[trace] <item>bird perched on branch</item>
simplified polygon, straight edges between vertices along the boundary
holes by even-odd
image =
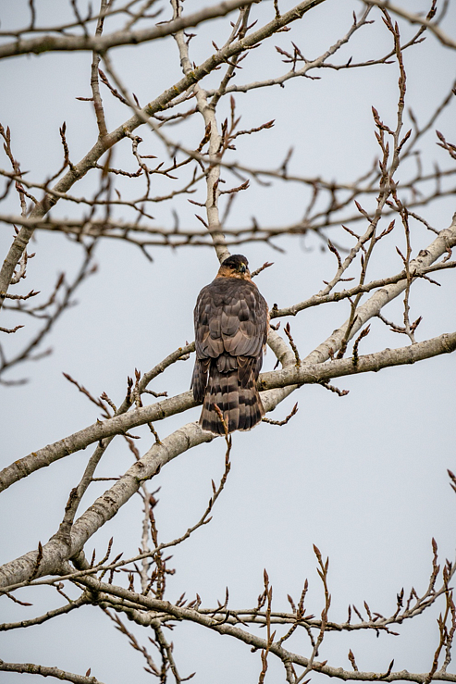
[[[246,257],[242,255],[233,255],[223,261],[215,279],[200,291],[194,312],[196,358],[191,385],[195,401],[204,401],[200,421],[202,429],[218,434],[224,434],[224,427],[216,408],[220,409],[229,432],[236,430],[249,430],[261,420],[264,410],[256,385],[263,358],[263,349],[266,343],[269,322],[267,303],[252,280]]]

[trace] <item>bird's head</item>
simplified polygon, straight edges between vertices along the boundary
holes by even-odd
[[[250,280],[251,276],[248,265],[248,261],[246,257],[242,255],[232,255],[223,261],[218,272],[217,277],[231,277]]]

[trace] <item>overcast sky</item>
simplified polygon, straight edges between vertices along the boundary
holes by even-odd
[[[305,578],[310,579],[308,610],[320,615],[323,603],[312,543],[330,558],[331,620],[345,621],[349,602],[361,609],[364,600],[379,613],[392,614],[399,589],[424,591],[432,567],[431,537],[437,538],[442,560],[455,557],[454,499],[445,469],[456,469],[454,445],[455,357],[447,355],[409,367],[398,367],[335,382],[350,394],[341,398],[319,386],[304,386],[276,409],[271,418],[282,420],[298,400],[299,412],[285,428],[262,424],[249,433],[236,433],[233,439],[232,470],[211,522],[172,554],[176,574],[169,579],[169,601],[199,593],[206,607],[223,600],[228,585],[231,607],[253,607],[263,588],[263,568],[267,568],[273,587],[275,609],[287,609],[286,593],[298,599]],[[1,467],[96,421],[97,411],[61,374],[67,372],[97,395],[105,391],[119,405],[135,368],[144,372],[193,337],[193,309],[199,290],[213,279],[218,266],[211,249],[155,249],[151,263],[135,247],[108,240],[95,248],[98,270],[77,293],[78,305],[67,311],[42,349],[52,345],[53,353],[40,361],[14,369],[7,379],[28,378],[28,384],[0,389],[2,410]],[[393,64],[357,70],[319,72],[320,80],[303,79],[235,98],[244,129],[275,118],[274,129],[242,140],[234,157],[255,166],[278,167],[290,145],[294,145],[293,172],[349,182],[368,169],[377,153],[371,111],[372,104],[392,126],[397,104],[397,66]],[[10,126],[14,153],[31,180],[42,182],[57,170],[62,157],[58,128],[66,121],[72,161],[78,161],[95,142],[97,132],[91,105],[74,99],[90,95],[90,55],[56,53],[5,60],[0,71],[0,123]],[[2,635],[0,655],[4,661],[41,663],[84,674],[88,667],[103,683],[148,682],[141,658],[96,608],[85,608],[55,622]],[[90,454],[83,450],[12,486],[0,499],[0,556],[3,563],[46,542],[58,527],[70,489],[76,485]],[[225,444],[219,439],[180,455],[155,478],[150,489],[161,487],[156,511],[161,541],[181,534],[201,516],[211,492],[211,481],[223,473]],[[242,246],[253,270],[267,260],[275,262],[256,281],[269,304],[289,305],[318,292],[335,271],[335,259],[315,237],[277,240],[284,253],[259,244]],[[328,635],[319,658],[348,669],[347,650],[353,649],[360,669],[385,671],[394,657],[394,670],[429,671],[438,637],[435,624],[425,616],[400,627],[401,637]],[[194,625],[178,625],[174,631],[175,655],[184,676],[196,670],[198,684],[257,681],[261,660],[243,645],[204,632]],[[432,36],[405,55],[408,78],[407,103],[423,122],[452,86],[455,53],[443,49]],[[115,50],[112,61],[143,105],[180,78],[177,48],[171,38],[163,43]],[[301,219],[307,196],[301,185],[260,187],[255,184],[236,201],[230,226],[246,225],[254,215],[262,225],[283,225]],[[37,234],[26,282],[13,291],[40,290],[44,300],[61,270],[75,274],[82,256],[81,248],[58,235]],[[451,271],[437,276],[441,288],[422,282],[413,287],[411,319],[423,316],[417,340],[456,330],[456,311]],[[308,14],[294,34],[307,56],[316,57],[350,27],[352,10],[361,11],[362,3],[351,0],[328,1]],[[290,321],[302,358],[348,318],[349,304],[310,308]],[[114,535],[114,552],[135,553],[141,538],[141,501],[136,496],[87,544],[87,556],[94,547],[101,558],[109,538]],[[389,40],[376,12],[374,25],[365,27],[336,60],[369,59],[384,54]],[[239,81],[247,82],[284,69],[272,45],[289,45],[288,35],[275,36],[269,49],[250,55]],[[34,602],[30,609],[4,602],[2,614],[5,621],[35,616],[62,602],[51,590],[24,591],[20,598]],[[189,389],[193,358],[176,364],[154,382],[151,389],[172,395]],[[132,455],[120,440],[109,449],[98,476],[118,476],[129,467]],[[407,344],[376,319],[361,353]],[[193,61],[200,63],[223,30],[223,21],[216,21],[191,43]],[[24,25],[28,2],[0,3],[2,29]],[[438,230],[449,226],[455,203],[446,199],[422,212]],[[392,245],[372,266],[372,277],[395,274],[403,266]],[[155,425],[162,438],[200,414],[196,409]],[[58,23],[61,3],[37,0],[41,24]],[[104,92],[110,131],[130,116]],[[198,227],[194,208],[181,198],[174,205],[184,226]],[[433,235],[414,225],[414,255],[432,241]],[[444,159],[432,133],[422,147],[430,162]],[[153,211],[159,225],[173,226],[171,206],[158,205]],[[454,141],[454,105],[437,125]],[[27,327],[5,342],[8,350],[17,349],[27,334]],[[3,255],[10,245],[11,228],[3,224],[0,234]],[[401,300],[386,308],[384,315],[401,321]],[[115,152],[115,164],[130,163],[126,143]],[[90,175],[71,190],[81,197],[93,184]],[[270,661],[269,681],[282,681],[282,667]],[[141,454],[152,444],[148,430],[139,429]],[[301,634],[290,646],[308,655],[311,650]],[[263,20],[272,13],[272,2],[251,11]],[[19,213],[13,195],[0,212]],[[142,135],[162,154],[162,146],[141,128]],[[106,487],[96,482],[85,505]],[[427,2],[402,2],[404,7],[425,9]],[[456,11],[451,5],[446,26],[455,26]],[[269,350],[264,369],[270,370],[276,361]],[[186,1],[186,12],[208,3]],[[19,675],[1,674],[5,682],[19,682]]]

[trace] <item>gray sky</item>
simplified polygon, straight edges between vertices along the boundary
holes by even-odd
[[[172,554],[177,573],[169,580],[169,600],[198,592],[207,607],[223,600],[228,585],[232,607],[253,606],[263,587],[263,568],[267,568],[274,590],[274,607],[286,609],[287,592],[297,600],[306,576],[310,582],[307,609],[319,615],[323,606],[312,543],[329,557],[333,620],[344,621],[349,603],[392,614],[400,588],[424,591],[431,569],[431,537],[436,537],[442,560],[454,557],[454,500],[445,469],[456,469],[453,437],[455,358],[446,355],[429,361],[334,382],[351,393],[341,398],[319,386],[303,386],[269,416],[280,421],[298,400],[299,412],[286,428],[262,424],[250,433],[233,435],[232,468],[224,494],[217,503],[212,521]],[[9,378],[28,377],[28,385],[0,389],[2,400],[2,466],[97,420],[97,410],[62,377],[66,371],[97,395],[104,391],[119,404],[135,367],[144,372],[193,336],[192,310],[199,290],[214,277],[218,263],[211,249],[154,250],[152,264],[136,248],[111,241],[97,246],[98,271],[77,293],[78,305],[68,310],[45,345],[54,347],[52,356],[12,371]],[[357,70],[318,72],[322,80],[297,79],[282,89],[268,89],[235,97],[244,129],[276,118],[274,129],[243,139],[233,157],[254,166],[278,167],[291,144],[296,148],[290,169],[298,173],[349,181],[368,169],[377,153],[370,106],[393,125],[397,98],[397,68],[395,64]],[[62,163],[58,127],[66,120],[72,161],[78,161],[95,142],[97,133],[91,106],[74,98],[90,95],[90,56],[57,53],[4,60],[0,74],[0,122],[11,127],[13,150],[31,179],[41,182]],[[83,674],[90,666],[95,677],[111,684],[148,681],[142,661],[100,611],[87,607],[55,622],[2,636],[1,658],[9,662],[40,662]],[[3,563],[43,543],[57,530],[70,489],[77,483],[89,453],[79,452],[11,487],[0,498],[0,555]],[[202,514],[211,492],[211,481],[222,474],[225,444],[216,439],[173,460],[151,483],[151,490],[161,486],[156,512],[161,541],[181,534]],[[286,238],[277,242],[284,254],[263,245],[242,246],[253,269],[268,260],[275,262],[256,281],[269,304],[289,305],[316,293],[335,271],[335,256],[321,250],[318,238]],[[400,628],[401,637],[366,635],[328,635],[319,657],[347,668],[349,647],[355,653],[360,670],[386,670],[393,657],[395,670],[429,671],[437,641],[436,623],[424,616]],[[244,646],[188,625],[178,625],[174,632],[175,654],[184,676],[196,670],[200,684],[257,681],[261,660]],[[408,77],[407,103],[423,122],[449,90],[454,74],[454,55],[431,37],[405,54]],[[177,50],[171,39],[164,43],[115,50],[112,61],[143,105],[180,77]],[[254,183],[236,202],[229,225],[246,225],[254,215],[262,225],[281,225],[300,220],[307,195],[300,185],[261,187]],[[41,290],[45,298],[60,271],[76,272],[81,248],[58,235],[38,234],[32,248],[36,253],[20,291]],[[423,315],[417,340],[456,330],[456,315],[450,271],[437,276],[442,288],[419,282],[412,290],[411,320]],[[310,13],[293,35],[309,58],[317,55],[349,28],[352,9],[360,10],[361,2],[327,2]],[[292,333],[303,358],[349,316],[348,303],[312,308],[291,319]],[[135,553],[140,542],[141,504],[137,496],[86,545],[101,557],[111,535],[115,552]],[[284,69],[273,46],[290,44],[285,33],[248,58],[239,81],[247,82]],[[383,55],[387,38],[376,13],[376,24],[363,29],[336,60]],[[24,591],[20,598],[34,602],[30,609],[4,602],[3,620],[25,619],[61,604],[61,599],[50,590]],[[188,390],[193,361],[178,362],[151,386],[170,395]],[[362,354],[407,343],[374,319],[371,334],[362,343]],[[121,475],[132,462],[126,444],[117,441],[100,466],[99,476]],[[395,251],[395,236],[372,266],[371,278],[395,273],[403,267]],[[218,20],[191,44],[194,62],[202,61],[224,25]],[[422,212],[438,230],[449,225],[455,204],[445,199]],[[1,4],[2,29],[23,24],[27,2]],[[200,414],[196,409],[155,426],[162,438]],[[111,130],[129,116],[103,92]],[[181,198],[174,204],[183,225],[197,227],[194,208]],[[432,241],[433,236],[414,224],[412,243],[416,253]],[[431,132],[422,148],[430,161],[445,159]],[[38,1],[43,23],[58,21],[56,3]],[[172,226],[171,206],[157,205],[152,212],[160,225]],[[454,137],[454,113],[447,111],[437,127]],[[385,308],[385,316],[401,321],[401,300]],[[125,142],[115,153],[115,164],[131,163]],[[4,255],[10,243],[11,229],[2,224],[0,241]],[[72,189],[77,196],[90,191],[90,175]],[[270,661],[269,682],[280,680],[282,667]],[[28,329],[5,341],[6,349],[17,348]],[[203,130],[191,125],[188,145],[197,145]],[[148,432],[139,429],[142,453],[151,445]],[[151,149],[163,150],[147,131],[140,129]],[[252,12],[263,18],[272,14],[271,3]],[[308,654],[302,635],[289,645]],[[89,505],[104,483],[95,483],[85,504]],[[275,361],[269,350],[263,367],[270,371]],[[1,211],[18,212],[18,206],[10,200]],[[402,6],[424,9],[428,3],[404,2]],[[19,682],[19,675],[2,674],[4,682]],[[451,5],[447,25],[456,17]]]

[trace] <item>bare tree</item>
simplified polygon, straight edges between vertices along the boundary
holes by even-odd
[[[78,162],[74,159],[65,122],[60,126],[62,165],[35,181],[16,157],[15,140],[5,120],[0,127],[4,156],[1,222],[15,231],[0,272],[0,303],[9,321],[0,330],[8,338],[0,350],[0,379],[5,388],[25,380],[17,372],[23,365],[50,353],[43,346],[96,268],[94,257],[99,244],[115,241],[142,252],[146,258],[160,259],[160,248],[214,249],[219,262],[245,245],[253,251],[257,244],[280,250],[283,239],[311,239],[333,254],[335,267],[322,288],[303,301],[282,306],[272,305],[268,344],[280,367],[260,375],[259,390],[267,413],[306,384],[318,384],[342,397],[347,393],[332,384],[334,379],[421,361],[456,350],[456,330],[420,340],[420,316],[414,320],[409,310],[416,283],[436,288],[436,276],[456,266],[451,254],[456,241],[456,215],[454,210],[456,148],[439,122],[452,105],[455,83],[448,84],[447,94],[422,121],[408,106],[405,62],[421,52],[428,36],[453,59],[456,38],[450,35],[449,2],[432,1],[423,15],[381,0],[347,3],[354,12],[336,40],[315,57],[307,55],[300,31],[304,22],[332,0],[307,0],[285,8],[280,0],[228,0],[201,8],[175,0],[170,5],[156,0],[102,1],[97,11],[71,0],[68,18],[51,26],[40,24],[40,4],[30,0],[28,24],[1,31],[0,58],[6,60],[25,55],[66,52],[91,54],[90,95],[77,97],[94,110],[98,134],[93,145]],[[256,604],[247,609],[230,606],[228,590],[224,601],[206,607],[198,593],[192,598],[169,599],[170,552],[210,522],[231,470],[232,436],[226,433],[224,471],[200,517],[169,542],[160,541],[156,517],[157,498],[153,478],[176,457],[217,438],[194,422],[184,423],[164,437],[160,422],[196,406],[190,390],[170,397],[150,389],[151,383],[175,363],[190,358],[195,344],[186,342],[146,372],[128,379],[126,394],[119,403],[105,393],[96,396],[77,379],[65,376],[101,413],[96,422],[8,464],[0,473],[1,491],[61,459],[88,448],[83,475],[71,489],[60,524],[49,541],[0,567],[2,597],[23,608],[22,591],[56,589],[62,604],[32,618],[1,624],[0,630],[21,632],[86,606],[101,609],[144,660],[146,671],[161,681],[185,681],[169,635],[172,628],[182,622],[231,638],[259,652],[259,682],[265,681],[272,660],[281,662],[285,681],[298,684],[316,673],[344,680],[405,680],[428,684],[432,680],[456,681],[449,671],[456,616],[451,583],[455,567],[449,560],[440,568],[435,541],[430,582],[424,591],[399,592],[394,610],[389,615],[350,606],[346,621],[332,621],[327,559],[314,547],[324,598],[318,617],[307,608],[307,579],[298,598],[288,597],[289,607],[275,608],[267,571]],[[287,82],[321,78],[329,72],[361,72],[394,68],[397,104],[394,118],[383,114],[381,98],[371,110],[377,148],[375,164],[357,149],[365,170],[354,179],[333,180],[333,174],[305,176],[293,159],[294,130],[278,164],[268,169],[242,153],[244,138],[261,150],[275,123],[266,113],[258,112],[256,125],[241,129],[241,114],[257,90],[278,98]],[[428,672],[394,671],[394,661],[383,671],[361,671],[351,648],[348,655],[349,666],[320,658],[322,643],[331,633],[394,633],[397,626],[440,604],[435,654]],[[122,46],[153,46],[172,43],[181,74],[144,105],[133,92],[116,60]],[[62,234],[83,256],[74,274],[61,274],[48,294],[22,288],[41,235]],[[108,547],[89,557],[88,541],[136,495],[141,497],[144,515],[138,522],[138,552],[127,558]],[[241,196],[253,191],[251,184],[264,188],[280,202],[284,188],[293,187],[298,216],[291,224],[267,225],[257,216],[244,223],[231,219]],[[341,302],[333,310],[335,331],[302,358],[303,343],[286,322],[282,333],[276,319],[295,316],[309,308]],[[113,443],[126,442],[134,463],[96,496],[97,468]],[[37,664],[0,661],[0,671],[37,674],[87,684],[100,681],[88,671],[83,675]],[[355,41],[374,24],[386,48],[381,54],[373,41],[370,54]],[[374,321],[402,337],[403,346],[382,349],[382,327],[370,325]],[[401,301],[400,319],[390,320],[384,309],[393,300]],[[292,431],[296,405],[283,420],[263,419]],[[125,619],[145,629],[150,645],[144,646]],[[147,425],[150,431],[140,447],[133,429]],[[426,152],[429,138],[438,144],[439,163]],[[107,120],[124,111],[121,123],[109,131]],[[362,354],[363,341],[369,333],[374,352]],[[197,43],[207,51],[197,62],[191,48]],[[449,217],[443,226],[438,209],[442,202]],[[255,264],[257,277],[271,263]],[[456,479],[450,470],[451,485],[456,492]]]

